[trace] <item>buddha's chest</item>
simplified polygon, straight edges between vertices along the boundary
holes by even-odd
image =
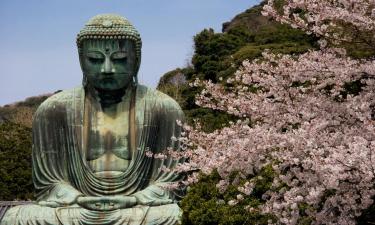
[[[127,110],[120,111],[119,110],[110,113],[100,112],[101,111],[91,114],[90,120],[87,131],[88,139],[86,151],[86,160],[88,161],[91,168],[94,172],[109,171],[123,171],[127,168],[131,158],[131,153],[129,149],[129,142],[128,138],[129,126],[129,116]]]

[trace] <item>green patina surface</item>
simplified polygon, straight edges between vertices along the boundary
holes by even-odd
[[[162,187],[168,184],[179,181],[183,178],[178,174],[159,169],[163,167],[171,168],[180,162],[171,158],[161,159],[146,157],[146,151],[160,153],[170,147],[179,150],[179,143],[174,137],[180,137],[180,127],[176,124],[176,120],[183,120],[183,114],[179,106],[173,99],[158,91],[150,89],[137,83],[137,74],[140,62],[141,39],[134,27],[124,18],[117,15],[104,14],[93,17],[79,34],[77,38],[81,66],[84,78],[82,86],[55,94],[42,103],[35,114],[33,124],[33,182],[37,192],[38,204],[17,206],[9,210],[1,221],[1,225],[18,224],[178,224],[182,210],[176,205],[184,190],[169,190]]]

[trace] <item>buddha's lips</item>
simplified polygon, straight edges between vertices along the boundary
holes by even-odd
[[[114,80],[119,77],[120,74],[121,77],[125,77],[129,76],[129,73],[115,73],[117,74],[107,75],[102,75],[102,74],[98,76],[99,78],[99,80]]]
[[[115,80],[114,77],[105,77],[100,79],[102,81],[114,81]]]

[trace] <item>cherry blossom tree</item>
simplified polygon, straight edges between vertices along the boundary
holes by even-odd
[[[303,0],[288,0],[284,1],[276,0],[269,0],[264,7],[263,15],[269,16],[282,23],[288,24],[295,28],[298,28],[310,33],[323,37],[334,43],[346,42],[353,43],[361,43],[366,44],[368,48],[375,48],[373,37],[375,30],[375,12],[374,8],[375,2],[374,0]],[[282,6],[277,6],[281,4]]]
[[[298,224],[302,217],[310,218],[311,224],[355,224],[356,219],[366,209],[374,203],[375,187],[375,65],[373,58],[355,59],[348,56],[344,48],[337,48],[340,43],[360,42],[374,49],[373,41],[375,32],[374,8],[375,0],[286,0],[281,8],[276,6],[274,1],[270,0],[264,7],[264,14],[284,23],[321,37],[321,49],[310,51],[300,55],[281,55],[265,51],[262,58],[252,61],[244,61],[241,68],[223,84],[197,80],[193,85],[205,88],[195,100],[200,106],[222,111],[236,116],[238,120],[223,128],[208,134],[199,129],[199,125],[195,128],[185,125],[185,132],[180,140],[184,150],[183,157],[188,157],[189,161],[178,166],[177,171],[193,171],[185,183],[194,183],[200,178],[197,171],[208,174],[217,169],[222,180],[216,185],[223,193],[233,180],[229,177],[235,172],[238,178],[247,181],[238,186],[238,196],[227,203],[233,205],[251,195],[257,180],[262,179],[258,172],[267,166],[271,166],[275,174],[271,188],[262,196],[263,204],[257,208],[249,207],[247,209],[273,214],[279,219],[269,223],[284,224]]]

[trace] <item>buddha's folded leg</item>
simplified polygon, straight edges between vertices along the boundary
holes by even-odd
[[[56,210],[56,214],[59,219],[60,223],[64,225],[77,225],[75,224],[84,225],[138,225],[142,224],[146,216],[149,207],[122,209],[110,211],[101,211],[89,210],[81,208],[65,207],[67,208],[59,208]],[[80,223],[75,223],[76,220]]]
[[[56,225],[60,224],[55,214],[55,208],[46,207],[37,205],[20,205],[10,208],[6,213],[3,218],[0,222],[0,225]]]
[[[172,225],[179,224],[182,215],[182,211],[177,204],[167,204],[169,205],[156,206],[150,207],[148,211],[143,224],[148,225]]]
[[[166,205],[150,207],[146,206],[138,206],[133,208],[110,211],[98,211],[88,210],[78,207],[67,207],[53,208],[36,205],[23,205],[14,207],[8,210],[1,222],[0,225],[82,225],[133,225],[171,225],[178,224],[181,214],[181,210],[175,203]]]
[[[72,224],[73,225],[77,224],[84,225],[96,225],[100,224],[111,225],[174,225],[179,223],[182,212],[180,208],[179,208],[177,204],[167,204],[169,205],[155,206],[151,207],[147,206],[137,206],[133,208],[116,210],[112,211],[96,211],[70,207],[64,208],[60,208],[56,209],[57,216],[61,224],[68,225]],[[75,221],[79,221],[79,223],[75,223]]]
[[[167,204],[169,205],[155,206],[151,207],[147,206],[137,206],[133,208],[117,210],[113,211],[97,211],[81,209],[80,208],[79,215],[80,224],[87,225],[95,225],[99,224],[114,225],[174,225],[179,223],[182,212],[177,204]],[[67,219],[71,216],[77,213],[76,209],[70,208],[72,209],[66,208],[67,209],[60,208],[58,215],[62,224],[66,225],[70,224],[69,221],[64,221],[64,218]],[[76,218],[78,216],[73,216]]]

